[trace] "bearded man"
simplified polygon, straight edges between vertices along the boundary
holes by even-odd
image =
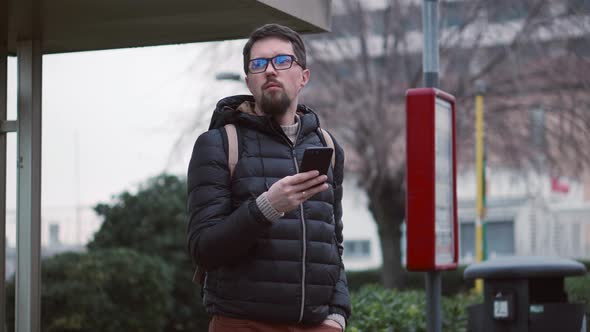
[[[276,24],[267,24],[252,32],[243,50],[246,83],[252,95],[227,97],[218,102],[209,129],[196,140],[188,170],[188,208],[189,212],[188,247],[193,261],[206,272],[203,284],[203,302],[211,317],[209,332],[298,331],[330,332],[343,331],[351,311],[349,294],[342,257],[343,248],[342,215],[343,150],[332,136],[336,160],[325,176],[316,171],[298,172],[305,148],[326,146],[318,116],[308,107],[298,103],[300,93],[310,79],[310,71],[306,66],[305,46],[300,36],[290,28]],[[236,127],[239,157],[235,166],[229,164],[227,123]]]

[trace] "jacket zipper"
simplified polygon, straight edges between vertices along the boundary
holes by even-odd
[[[302,202],[300,205],[300,211],[302,230],[302,279],[301,283],[302,295],[301,301],[300,312],[298,322],[299,324],[303,318],[305,298],[306,293],[305,292],[306,270],[306,229],[304,213],[303,204]],[[297,173],[299,172],[297,161],[295,154],[295,150],[293,147],[292,152],[293,159]]]
[[[306,242],[306,223],[304,215],[303,201],[300,205],[300,211],[302,230],[302,279],[301,284],[302,294],[299,319],[298,321],[299,323],[303,320],[304,310],[304,306],[306,294],[305,290],[306,278],[306,253],[307,249]],[[296,172],[299,173],[299,169],[296,157],[295,147],[297,143],[300,134],[301,128],[301,122],[299,125],[295,140],[293,143],[292,152],[293,159],[295,166]]]
[[[303,318],[305,298],[306,266],[306,230],[303,203],[300,203],[300,210],[302,229],[302,279],[301,283],[302,295],[300,308],[300,312],[298,322],[300,324]],[[299,124],[298,131],[294,142],[291,142],[282,131],[275,130],[286,142],[291,147],[292,157],[296,171],[296,173],[299,173],[299,169],[296,156],[295,149],[296,144],[301,130],[301,124]]]

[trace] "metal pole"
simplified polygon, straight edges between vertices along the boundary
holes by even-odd
[[[41,95],[42,73],[42,52],[40,40],[18,40],[17,45],[18,67],[18,145],[17,178],[17,258],[16,291],[16,332],[40,332],[40,291],[41,281],[40,275],[41,209],[40,205],[41,197]]]
[[[75,211],[76,233],[76,239],[77,245],[82,245],[81,232],[80,204],[80,181],[79,158],[79,135],[76,130],[74,137],[74,166],[75,186],[75,190],[76,204]]]
[[[438,87],[439,81],[438,73],[439,71],[438,30],[438,4],[437,0],[423,0],[422,13],[423,37],[424,42],[423,53],[423,77],[425,87],[430,87],[434,88]],[[427,327],[429,332],[440,332],[442,327],[441,312],[441,273],[437,271],[431,271],[426,273],[427,319]]]
[[[6,163],[7,133],[0,129],[0,331],[4,332],[6,329],[5,305],[6,299],[5,285],[6,241],[6,183],[7,167]],[[7,119],[7,60],[8,52],[7,43],[8,31],[7,27],[8,23],[8,0],[0,0],[0,123],[5,123]]]
[[[442,324],[441,313],[441,272],[437,271],[431,271],[426,273],[426,283],[427,305],[427,331],[432,332],[440,332]]]
[[[424,41],[423,50],[423,63],[424,83],[425,87],[438,87],[439,83],[439,79],[438,75],[439,69],[438,31],[438,4],[437,0],[423,0],[422,14],[423,28],[423,37]]]
[[[483,97],[481,94],[482,91],[478,89],[478,94],[476,97],[476,120],[475,124],[476,130],[476,182],[477,186],[476,199],[476,222],[475,226],[476,232],[476,262],[482,262],[484,258],[483,247],[484,238],[483,235],[483,227],[484,205],[483,201],[484,189],[483,180],[484,182],[484,176],[483,174],[485,165],[483,163]],[[475,285],[477,294],[482,294],[483,290],[483,283],[482,279],[478,278]]]
[[[16,44],[18,61],[17,106],[17,254],[16,281],[16,301],[15,305],[16,317],[16,332],[40,332],[41,264],[41,144],[42,138],[41,127],[42,45],[42,23],[41,16],[42,0],[20,0],[12,3],[16,13],[17,31]]]

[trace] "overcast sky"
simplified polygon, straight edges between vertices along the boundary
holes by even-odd
[[[62,241],[73,243],[77,239],[87,241],[99,224],[89,225],[79,237],[71,215],[77,204],[88,208],[100,202],[108,202],[112,196],[126,190],[133,190],[139,183],[166,170],[178,174],[185,174],[194,139],[206,129],[212,109],[218,99],[228,95],[248,92],[243,82],[215,80],[215,74],[222,72],[242,73],[241,49],[245,40],[216,43],[208,43],[49,55],[43,58],[43,88],[42,215],[46,219],[66,222],[62,230]],[[8,214],[7,235],[14,246],[15,223],[10,221],[16,207],[16,135],[11,132],[8,136],[7,167],[7,206]],[[16,58],[9,58],[8,75],[8,119],[16,119]],[[193,130],[175,151],[175,146],[181,134]],[[43,220],[43,243],[47,241],[47,220]],[[363,211],[357,206],[353,212]]]
[[[192,144],[197,135],[207,127],[201,126],[185,140],[184,145],[176,154],[172,154],[175,143],[183,131],[191,127],[200,111],[206,109],[202,124],[208,121],[210,112],[217,99],[229,94],[247,92],[244,83],[232,81],[215,81],[215,73],[222,71],[241,72],[241,47],[245,41],[221,42],[49,55],[43,57],[43,90],[42,207],[74,206],[79,203],[86,206],[109,200],[112,195],[134,187],[148,178],[166,170],[181,174],[185,173]],[[7,156],[8,161],[7,207],[9,211],[16,208],[16,135],[12,133],[9,137]],[[16,59],[10,57],[8,71],[8,118],[16,120]]]

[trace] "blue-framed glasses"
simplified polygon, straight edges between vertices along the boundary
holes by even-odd
[[[248,68],[248,72],[252,74],[262,73],[266,71],[266,70],[270,62],[275,70],[286,70],[291,68],[294,62],[295,63],[299,64],[296,59],[294,55],[281,54],[275,56],[271,58],[256,58],[249,61]]]

